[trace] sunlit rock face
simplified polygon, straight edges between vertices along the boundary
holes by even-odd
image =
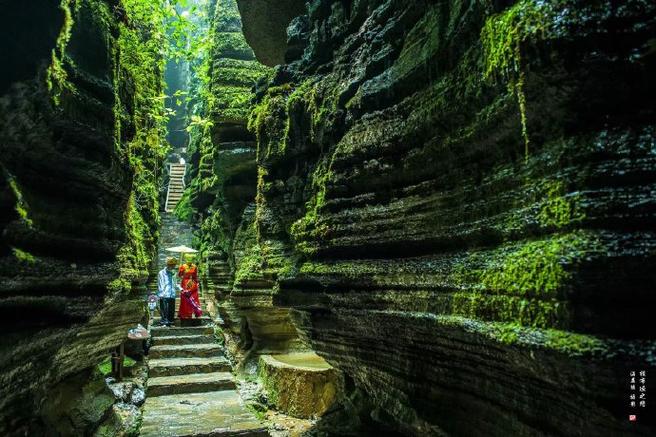
[[[68,433],[42,419],[43,406],[48,404],[49,389],[71,377],[77,381],[124,339],[128,328],[139,322],[144,314],[142,297],[129,289],[144,280],[139,272],[140,262],[129,256],[124,258],[135,271],[131,277],[121,276],[122,263],[117,261],[117,255],[129,239],[146,252],[151,247],[157,212],[150,216],[134,214],[132,174],[117,146],[130,140],[134,134],[132,124],[134,108],[128,104],[135,95],[126,72],[124,86],[115,89],[117,19],[106,2],[89,0],[68,9],[60,7],[58,2],[15,2],[3,6],[3,40],[7,41],[0,92],[0,265],[0,324],[3,334],[0,343],[0,434],[44,435],[47,427],[51,433]],[[143,226],[137,234],[128,235],[127,222],[138,217]],[[86,421],[78,434],[93,430]],[[99,409],[89,414],[102,417],[104,412]],[[116,111],[122,111],[122,120],[116,120]],[[122,137],[115,136],[120,125]]]
[[[375,405],[372,416],[406,435],[650,435],[655,423],[629,424],[628,371],[643,369],[654,372],[653,290],[656,283],[653,180],[656,176],[654,109],[656,58],[653,53],[656,7],[652,2],[633,1],[616,8],[604,1],[436,2],[376,1],[336,2],[315,0],[289,27],[288,64],[277,70],[266,91],[260,90],[252,124],[258,138],[257,244],[253,251],[279,289],[273,301],[282,308],[293,307],[296,325],[318,353],[365,391]],[[280,29],[257,28],[261,40]],[[256,44],[252,44],[258,57],[266,56]]]

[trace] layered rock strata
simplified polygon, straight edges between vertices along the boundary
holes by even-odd
[[[70,420],[45,414],[51,387],[83,376],[125,339],[127,331],[144,317],[143,285],[156,240],[157,217],[157,161],[161,160],[160,139],[162,131],[149,118],[160,111],[155,99],[162,91],[157,71],[139,72],[135,60],[156,60],[160,53],[147,44],[142,33],[150,24],[134,21],[130,2],[92,0],[66,1],[17,3],[3,6],[3,30],[10,32],[0,91],[0,202],[3,215],[0,221],[0,321],[2,328],[0,371],[0,434],[35,434],[75,432],[81,434],[93,431],[93,423],[78,423],[75,419],[77,404],[71,397]],[[65,392],[85,403],[96,395],[86,390]],[[101,389],[98,408],[93,414],[103,417]]]
[[[301,346],[287,310],[274,308],[272,303],[273,281],[260,266],[260,256],[257,250],[254,203],[257,187],[256,138],[247,128],[251,101],[255,95],[251,90],[258,80],[269,75],[269,70],[258,63],[242,32],[236,0],[219,0],[216,4],[211,24],[212,47],[209,52],[209,63],[207,91],[199,93],[207,98],[206,116],[211,122],[192,131],[193,156],[191,173],[193,177],[187,191],[189,206],[196,212],[200,222],[201,271],[206,275],[205,283],[218,298],[224,331],[228,338],[230,352],[238,367],[254,373],[257,363],[257,353],[282,353]]]
[[[648,419],[634,425],[625,420],[630,410],[627,389],[629,370],[654,370],[654,331],[650,326],[654,284],[654,128],[653,37],[656,9],[650,2],[519,1],[515,2],[423,2],[379,1],[335,2],[314,0],[289,29],[290,45],[288,64],[278,69],[267,90],[261,92],[250,123],[258,138],[258,185],[253,227],[257,244],[244,255],[259,257],[251,266],[276,281],[274,302],[283,308],[293,307],[296,326],[320,355],[347,375],[373,400],[375,419],[407,435],[650,435],[656,425]],[[270,33],[261,27],[261,40]]]

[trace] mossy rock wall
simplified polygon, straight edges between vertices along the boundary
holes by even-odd
[[[656,425],[648,419],[634,426],[627,421],[626,376],[631,369],[654,369],[653,290],[656,283],[653,182],[655,175],[654,76],[656,65],[652,47],[656,8],[651,2],[633,1],[618,7],[608,1],[429,2],[371,1],[309,3],[304,17],[295,19],[288,35],[306,49],[277,70],[266,90],[260,90],[249,124],[258,139],[256,219],[258,269],[276,281],[274,304],[295,308],[295,325],[321,356],[350,377],[378,406],[376,417],[407,435],[650,435]],[[261,28],[260,40],[270,31]]]
[[[210,122],[205,126],[192,130],[191,168],[190,173],[193,177],[188,188],[189,207],[203,213],[201,244],[201,252],[205,255],[218,252],[224,259],[230,259],[231,242],[238,227],[245,207],[255,196],[256,174],[254,137],[246,128],[252,94],[251,89],[266,72],[266,68],[256,62],[252,51],[243,38],[236,0],[222,0],[216,2],[210,15],[211,43],[207,56],[207,81],[199,97],[205,100],[204,114]]]
[[[0,317],[3,334],[1,367],[0,434],[47,435],[43,405],[60,401],[50,399],[50,388],[94,367],[125,339],[127,330],[145,317],[144,285],[157,238],[158,217],[156,164],[162,160],[161,129],[152,119],[161,112],[155,98],[162,93],[161,78],[156,69],[141,73],[142,63],[158,61],[159,51],[154,49],[155,39],[140,33],[150,24],[131,21],[132,1],[120,2],[125,9],[115,8],[117,2],[97,0],[16,3],[3,6],[3,29],[12,31],[4,71],[16,72],[3,75],[0,97],[0,207],[3,213],[0,222]],[[71,433],[82,435],[93,427],[86,421]]]

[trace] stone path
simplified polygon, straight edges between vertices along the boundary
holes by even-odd
[[[147,384],[147,397],[143,410],[143,419],[140,435],[145,437],[194,436],[269,436],[268,431],[243,404],[236,389],[236,384],[222,347],[214,339],[214,330],[209,318],[200,318],[201,326],[180,326],[179,320],[176,327],[152,327],[153,345],[149,354],[149,378]]]

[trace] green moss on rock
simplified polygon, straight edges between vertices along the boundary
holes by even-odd
[[[515,294],[554,297],[563,289],[571,275],[565,269],[564,265],[583,258],[586,252],[599,250],[599,245],[594,238],[584,232],[576,232],[569,234],[558,236],[544,240],[527,242],[517,249],[512,250],[506,255],[495,261],[496,266],[488,269],[481,274],[481,281],[484,287],[491,290],[510,292]]]

